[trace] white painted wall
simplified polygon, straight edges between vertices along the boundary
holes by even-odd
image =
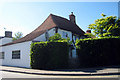
[[[33,40],[34,41],[46,41],[45,34],[44,32],[43,34]],[[55,33],[55,28],[53,28],[48,31],[49,37],[54,35]]]
[[[64,35],[63,32],[68,34],[68,36],[70,39],[71,42],[72,40],[72,32],[60,29],[58,29],[58,33],[61,34],[62,38],[66,38],[67,40],[67,37],[66,36],[62,36]]]
[[[12,42],[12,38],[5,37],[1,39],[0,40],[0,45],[1,45]]]
[[[0,65],[2,65],[2,59],[0,59]],[[2,52],[2,47],[0,47],[0,52]]]
[[[45,37],[45,33],[41,35],[33,40],[34,41],[46,41]]]
[[[72,41],[72,32],[60,29],[58,29],[58,33],[62,35],[61,36],[62,38],[66,38],[67,39],[66,35],[65,37],[63,33],[67,33],[69,38],[70,38],[70,41]],[[33,40],[34,41],[46,41],[45,34],[45,33],[41,35]],[[55,28],[52,29],[48,31],[49,37],[54,35],[55,33]],[[73,40],[75,41],[75,36],[73,36]]]
[[[6,53],[5,54],[5,58],[3,59],[2,60],[2,65],[18,66],[21,67],[26,67],[30,68],[30,46],[32,41],[28,41],[28,42],[19,43],[7,46],[2,47],[2,52]],[[17,51],[15,50],[20,50],[20,59],[12,59],[12,51]]]

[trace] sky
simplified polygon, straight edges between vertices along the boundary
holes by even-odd
[[[57,15],[65,18],[69,19],[69,15],[70,15],[72,11],[73,13],[76,17],[76,22],[79,27],[85,31],[88,29],[88,25],[94,23],[95,20],[103,17],[100,15],[103,13],[108,16],[118,16],[118,0],[109,2],[108,1],[104,2],[87,2],[78,1],[72,2],[68,1],[64,2],[56,2],[54,1],[48,2],[45,0],[47,2],[36,1],[32,1],[20,2],[22,1],[17,2],[13,1],[2,2],[0,6],[0,36],[4,36],[4,32],[7,31],[13,31],[13,37],[15,33],[19,31],[20,32],[22,32],[24,36],[27,34],[29,34],[31,32],[44,22],[47,17],[51,14]]]

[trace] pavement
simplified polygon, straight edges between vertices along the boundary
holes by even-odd
[[[56,69],[56,71],[50,70],[41,70],[26,68],[17,67],[5,66],[0,66],[0,71],[6,71],[11,72],[22,73],[29,74],[44,75],[52,75],[67,76],[92,76],[90,75],[95,76],[103,76],[108,75],[106,76],[112,75],[116,75],[120,76],[120,67],[115,68],[117,67],[110,68],[112,67],[104,68],[87,68],[76,70],[61,70],[57,71]]]

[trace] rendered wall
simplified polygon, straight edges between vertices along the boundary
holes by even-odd
[[[6,53],[5,54],[5,58],[3,59],[2,60],[2,65],[6,65],[15,66],[24,67],[28,67],[29,69],[30,65],[30,49],[31,41],[27,42],[25,42],[11,45],[2,47],[2,52]],[[20,50],[20,59],[12,59],[12,51],[17,51],[15,50]]]
[[[0,40],[0,45],[1,45],[12,42],[12,38],[5,37],[1,39]]]
[[[67,33],[69,38],[70,38],[70,41],[72,41],[72,33],[69,31],[64,30],[60,29],[58,29],[58,33],[61,34],[62,38],[68,38],[64,36],[63,37],[63,32],[66,32]]]
[[[45,34],[44,32],[43,34],[33,40],[34,41],[46,41]],[[55,28],[54,28],[52,29],[51,29],[48,31],[49,37],[54,35],[55,33]]]

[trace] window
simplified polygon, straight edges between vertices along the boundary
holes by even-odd
[[[63,30],[63,37],[65,37],[65,32]]]
[[[0,59],[4,59],[4,52],[0,52]]]
[[[68,33],[63,31],[63,37],[68,37]]]
[[[16,51],[12,51],[12,59],[20,59],[20,50]]]

